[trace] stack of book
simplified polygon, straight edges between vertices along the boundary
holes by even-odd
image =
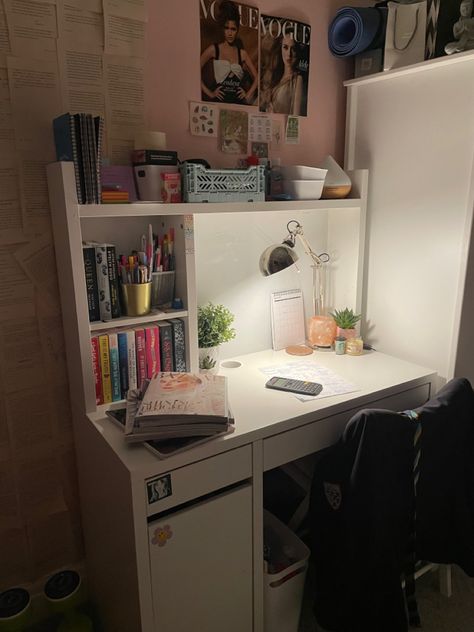
[[[183,319],[171,318],[171,319],[149,324],[139,327],[99,332],[91,337],[91,346],[93,370],[97,405],[109,403],[125,399],[129,390],[142,389],[146,380],[152,378],[158,371],[186,371],[185,325]]]
[[[104,126],[104,121],[103,117],[85,113],[66,113],[53,120],[53,129],[57,161],[70,161],[74,163],[78,204],[100,203],[101,191],[101,167]]]
[[[83,242],[83,255],[88,308],[90,322],[101,320],[107,321],[121,316],[121,311],[118,274],[115,244],[92,242]]]
[[[108,190],[103,188],[101,192],[101,203],[129,203],[129,195],[128,191],[123,191],[118,189],[116,190]]]
[[[152,440],[159,443],[163,441],[204,437],[212,438],[229,432],[233,427],[233,419],[228,405],[227,388],[227,379],[223,376],[208,374],[199,374],[180,372],[161,372],[156,374],[145,384],[143,389],[128,392],[125,426],[125,441],[132,443]]]

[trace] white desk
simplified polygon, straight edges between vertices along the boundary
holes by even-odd
[[[358,387],[356,392],[302,403],[291,394],[264,389],[266,378],[260,367],[298,360],[282,352],[267,351],[234,358],[242,363],[242,367],[221,370],[229,379],[229,394],[236,425],[235,433],[164,460],[159,460],[142,446],[125,446],[121,431],[99,412],[89,417],[76,429],[83,516],[89,583],[109,631],[184,632],[191,630],[238,632],[261,632],[263,628],[263,539],[262,531],[263,472],[320,450],[336,441],[349,418],[363,407],[381,407],[401,410],[421,405],[434,393],[436,374],[431,370],[374,352],[366,352],[361,356],[337,356],[333,353],[315,353],[310,357]],[[170,474],[172,495],[148,504],[146,481],[165,474]],[[173,536],[166,540],[166,524]],[[163,546],[157,546],[161,537],[167,541]]]

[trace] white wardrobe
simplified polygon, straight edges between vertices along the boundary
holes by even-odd
[[[474,385],[474,251],[472,238],[474,125],[474,52],[471,51],[347,82],[348,89],[345,169],[369,169],[369,181],[365,256],[362,330],[364,337],[376,349],[435,369],[443,382],[454,376],[466,376]]]

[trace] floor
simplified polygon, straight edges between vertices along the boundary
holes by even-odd
[[[449,598],[442,596],[439,591],[438,576],[437,572],[429,572],[418,579],[416,585],[416,592],[422,623],[422,632],[474,632],[474,579],[468,578],[458,567],[453,567],[453,595]],[[306,590],[304,598],[299,632],[324,632],[314,621],[311,610],[311,603],[310,590]],[[311,582],[311,577],[307,577],[307,588]]]

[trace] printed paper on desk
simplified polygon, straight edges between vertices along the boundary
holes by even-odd
[[[272,345],[274,350],[280,350],[290,345],[305,344],[305,329],[304,312],[302,291],[298,289],[294,289],[271,293],[271,300]]]

